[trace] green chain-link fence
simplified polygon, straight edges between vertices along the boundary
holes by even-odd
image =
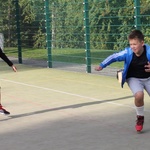
[[[77,63],[80,69],[80,65],[85,64],[85,71],[91,73],[91,65],[97,64],[110,54],[122,49],[128,45],[127,36],[130,31],[136,28],[142,30],[145,35],[145,41],[150,44],[150,0],[101,0],[71,0],[73,1],[65,0],[16,0],[3,1],[0,7],[0,33],[3,33],[5,41],[5,51],[10,56],[16,57],[19,63],[23,63],[27,60],[29,62],[34,62],[28,60],[39,60],[45,61],[48,67],[55,67],[54,63],[72,65]]]

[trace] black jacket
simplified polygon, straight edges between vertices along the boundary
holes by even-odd
[[[1,48],[0,49],[0,57],[10,66],[14,65],[13,64],[5,54],[5,52],[4,54]]]

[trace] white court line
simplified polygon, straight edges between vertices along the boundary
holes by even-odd
[[[84,96],[77,94],[75,94],[67,92],[62,91],[49,88],[42,87],[34,85],[24,83],[20,82],[10,81],[12,80],[1,79],[2,81],[11,82],[12,83],[21,85],[31,87],[38,88],[39,89],[51,91],[64,94],[73,96],[83,98],[92,100],[97,101],[101,101],[99,99],[90,97]],[[135,109],[133,106],[121,104],[116,102],[105,102],[107,103],[120,106],[123,107],[128,107],[134,109]],[[150,112],[150,111],[146,110],[144,111]]]

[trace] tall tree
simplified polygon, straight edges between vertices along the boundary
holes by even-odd
[[[15,24],[15,20],[14,15],[15,17],[15,9],[12,1],[10,0],[6,0],[8,1],[3,0],[0,7],[1,7],[1,25],[0,23],[1,27],[0,32],[2,32],[4,34],[5,42],[5,46],[11,47],[9,46],[14,46],[16,43],[15,38],[16,40],[15,33],[15,28],[16,30]]]
[[[43,36],[42,32],[45,32],[44,24],[45,20],[44,15],[44,4],[42,0],[34,1],[30,1],[22,0],[20,1],[21,17],[21,22],[22,36],[22,40],[24,40],[23,45],[24,46],[29,47],[38,46],[42,46],[43,44],[41,42],[40,37],[41,39],[41,35],[43,39]]]

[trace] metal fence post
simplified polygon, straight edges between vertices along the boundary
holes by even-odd
[[[85,35],[85,41],[86,51],[85,49],[86,53],[86,61],[87,69],[87,73],[91,73],[91,60],[90,45],[90,31],[89,27],[90,29],[89,24],[89,12],[88,8],[89,10],[88,5],[88,0],[84,0],[84,4],[83,2],[84,6],[84,21]]]
[[[20,11],[19,4],[19,0],[14,0],[15,4],[16,12],[16,19],[17,33],[18,47],[18,62],[21,63],[22,63],[22,53],[21,40],[20,27],[20,13],[19,9]]]
[[[135,28],[140,30],[141,29],[141,25],[140,12],[140,0],[134,0],[134,4],[135,14],[134,19],[135,17]]]
[[[46,30],[46,42],[47,46],[46,44],[48,56],[48,67],[51,68],[52,68],[52,61],[51,46],[51,41],[52,37],[50,36],[52,36],[51,31],[51,15],[49,7],[49,0],[44,0],[45,2],[45,14],[46,28],[45,26]]]

